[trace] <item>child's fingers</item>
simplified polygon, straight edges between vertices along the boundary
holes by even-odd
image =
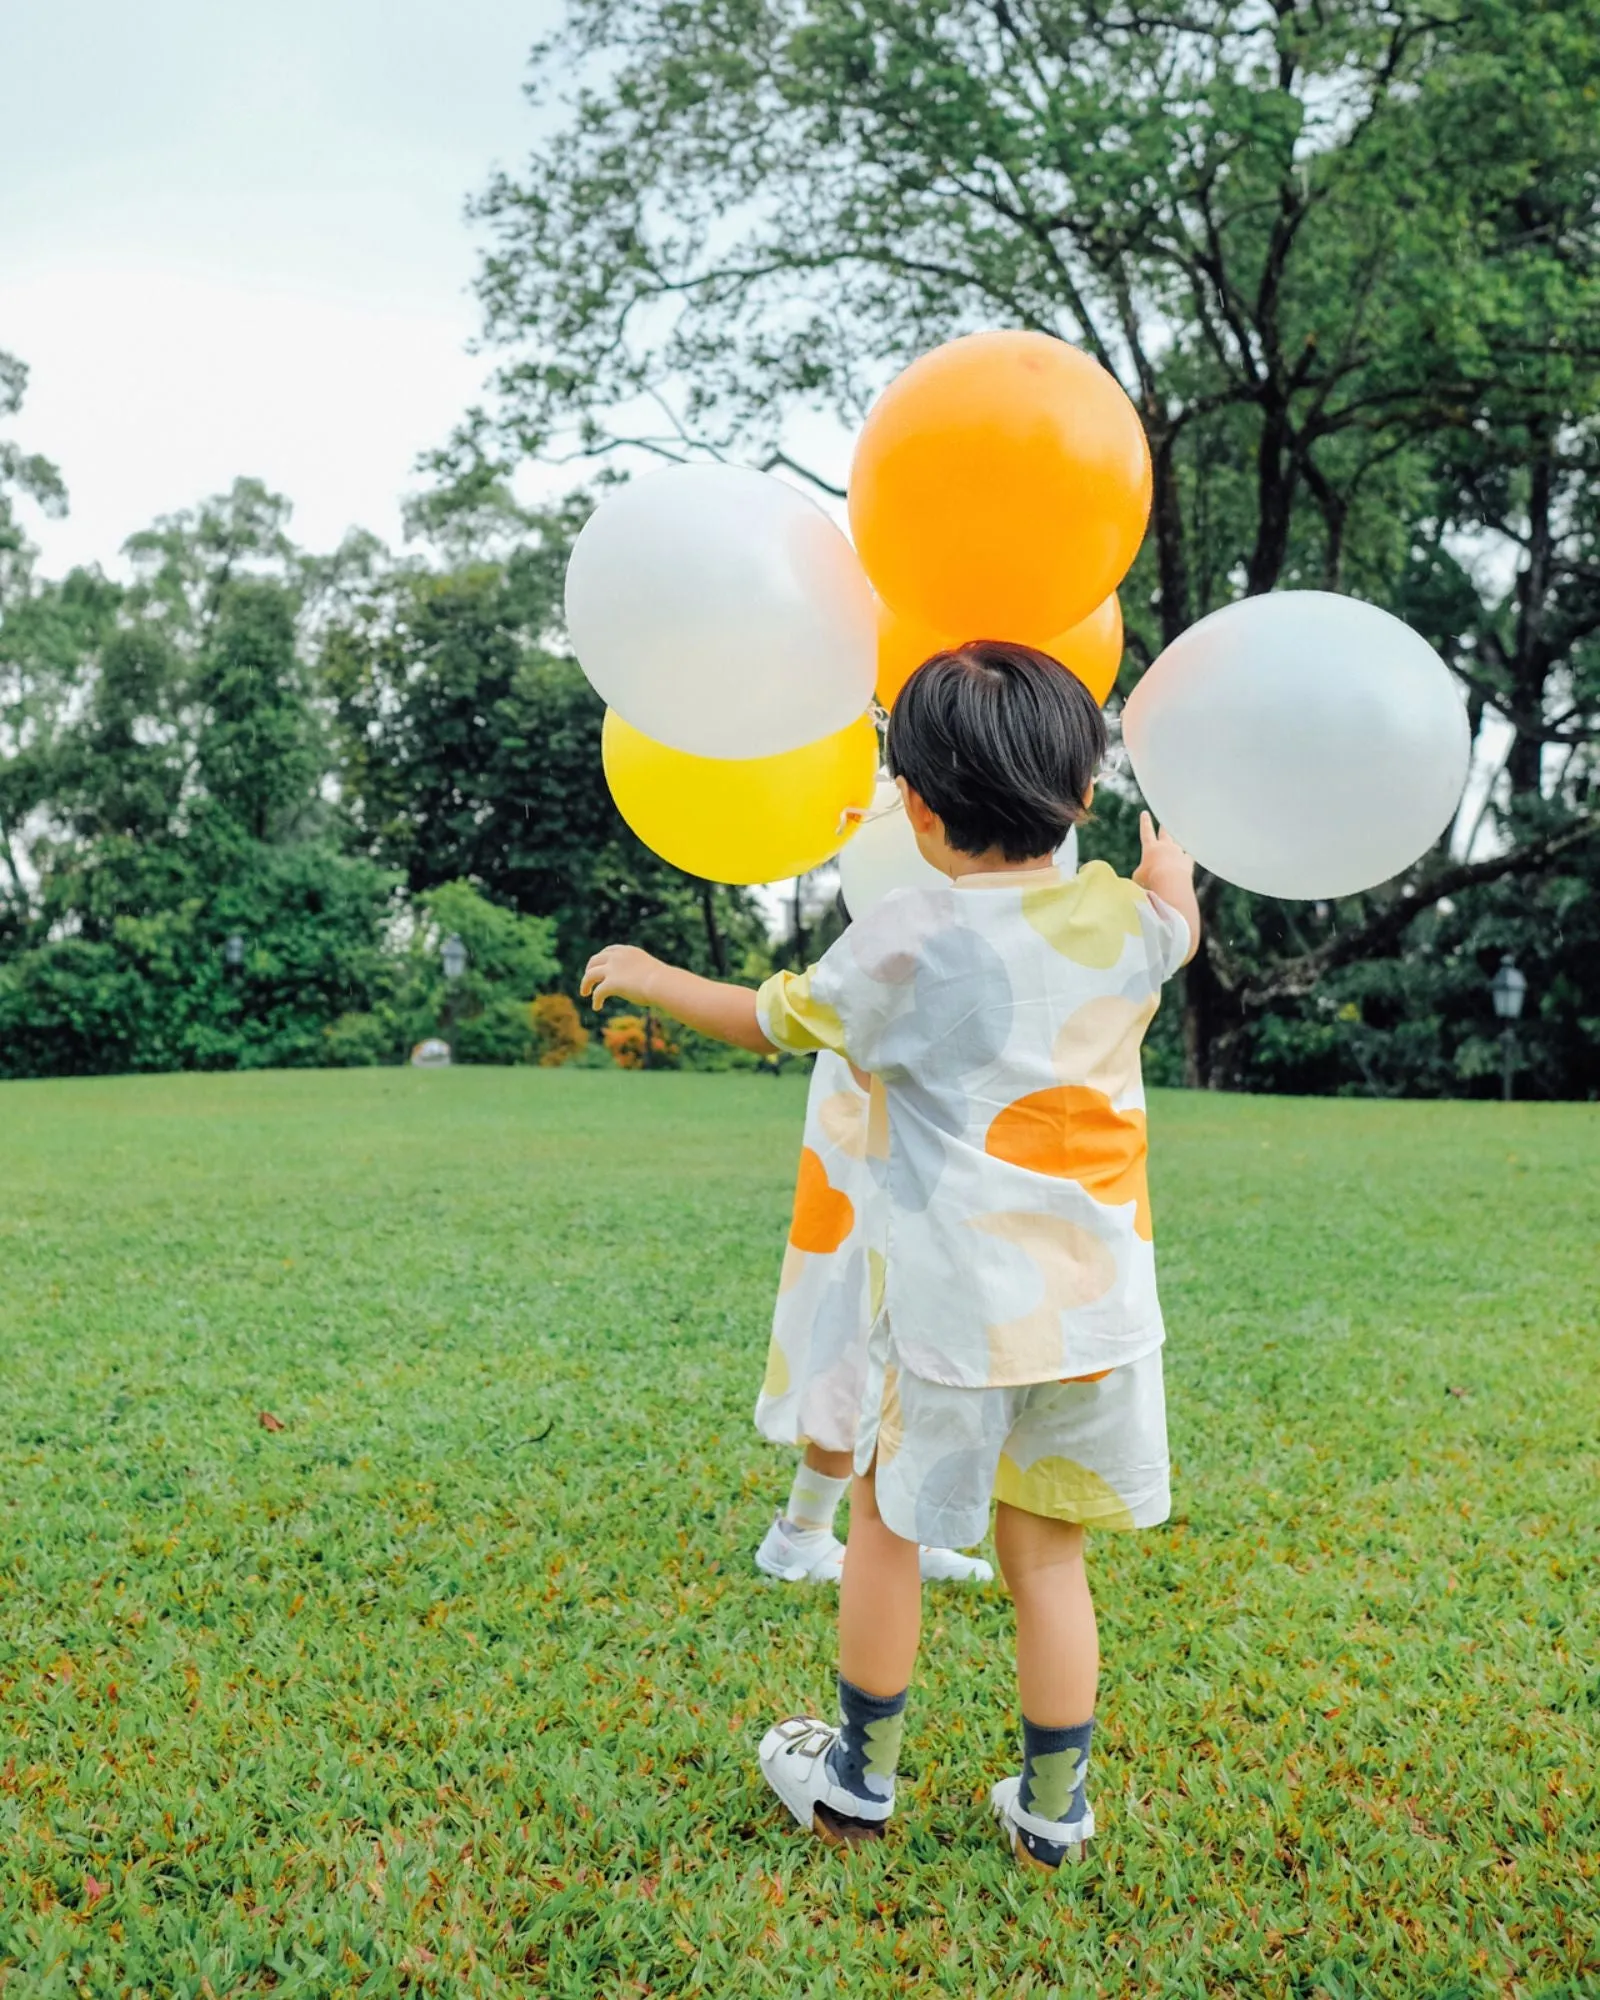
[[[607,953],[601,952],[591,957],[585,969],[580,986],[580,997],[588,998],[603,980],[606,968],[605,963]]]
[[[1152,816],[1148,810],[1141,810],[1139,828],[1142,847],[1147,850],[1157,842],[1157,836]]]

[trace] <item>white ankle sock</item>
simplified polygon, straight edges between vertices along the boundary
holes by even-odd
[[[821,1532],[830,1531],[839,1504],[849,1484],[849,1478],[829,1478],[810,1468],[803,1461],[797,1469],[790,1495],[784,1510],[784,1520],[803,1530]]]

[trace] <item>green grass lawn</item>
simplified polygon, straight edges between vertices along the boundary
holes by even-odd
[[[764,1584],[749,1560],[789,1468],[750,1428],[800,1126],[799,1079],[456,1070],[0,1085],[0,1986],[7,1999],[62,1994],[952,1995],[1591,1996],[1600,1991],[1597,1334],[1600,1114],[1588,1109],[1159,1097],[1152,1109],[1175,1479],[1172,1523],[1094,1550],[1106,1667],[1092,1796],[1103,1831],[1082,1871],[1045,1886],[1015,1870],[985,1816],[988,1784],[1016,1765],[1008,1608],[1000,1591],[931,1593],[895,1828],[883,1846],[844,1857],[809,1846],[762,1790],[751,1753],[769,1718],[830,1699],[831,1598]]]

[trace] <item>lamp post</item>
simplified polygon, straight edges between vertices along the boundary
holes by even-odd
[[[452,933],[443,940],[440,950],[442,968],[447,981],[447,991],[444,1026],[446,1042],[453,1032],[458,982],[464,973],[467,962],[467,951],[459,935]]]
[[[1513,1096],[1513,1077],[1516,1054],[1516,1024],[1522,1015],[1527,989],[1526,977],[1507,953],[1491,981],[1491,992],[1496,1015],[1502,1023],[1502,1067],[1503,1101],[1510,1102]]]

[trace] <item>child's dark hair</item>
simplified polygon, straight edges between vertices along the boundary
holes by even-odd
[[[980,639],[931,657],[908,678],[890,714],[886,747],[889,770],[908,784],[940,818],[951,847],[976,856],[998,849],[1008,862],[1050,854],[1087,812],[1083,802],[1107,749],[1107,736],[1100,708],[1082,682],[1052,657],[1026,645]]]

